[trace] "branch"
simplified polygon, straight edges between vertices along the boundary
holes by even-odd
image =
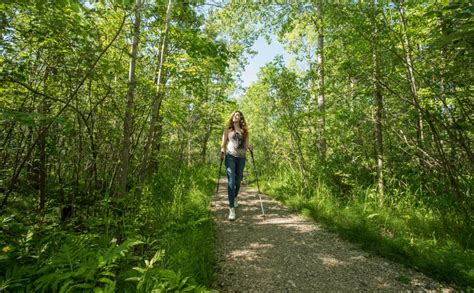
[[[32,92],[38,95],[45,97],[45,98],[57,101],[61,101],[59,99],[55,98],[44,93],[38,91],[33,88],[29,85],[21,81],[10,78],[2,78],[1,80],[0,78],[0,82],[6,82],[15,83],[20,85]]]
[[[124,14],[122,21],[119,28],[111,41],[102,51],[94,62],[89,70],[75,89],[67,99],[65,104],[55,116],[54,118],[59,117],[66,109],[80,90],[84,83],[90,75],[95,69],[100,60],[112,45],[118,37],[122,30],[124,26],[126,20],[127,14]],[[38,136],[28,150],[22,161],[16,170],[15,170],[9,185],[9,187],[4,197],[0,206],[0,211],[2,211],[6,204],[9,196],[13,190],[14,187],[18,179],[20,173],[25,164],[31,155],[33,150],[37,144],[40,138],[46,133],[53,123],[55,119],[53,119],[38,135]],[[46,94],[42,94],[43,96],[47,96]]]

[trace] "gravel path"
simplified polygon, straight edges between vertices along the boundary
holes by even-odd
[[[451,291],[453,290],[419,273],[385,259],[370,255],[353,244],[341,239],[335,234],[325,231],[313,222],[290,213],[288,209],[266,196],[262,195],[266,216],[264,220],[261,214],[259,199],[256,190],[243,185],[239,197],[239,206],[236,210],[237,218],[234,222],[228,221],[227,180],[221,177],[218,196],[214,198],[213,208],[217,219],[217,231],[218,270],[213,289],[223,292],[270,292],[385,291]]]

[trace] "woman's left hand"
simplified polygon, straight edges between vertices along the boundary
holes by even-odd
[[[250,152],[254,151],[253,150],[253,145],[249,144],[248,147],[247,147]]]

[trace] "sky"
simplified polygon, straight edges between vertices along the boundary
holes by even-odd
[[[289,54],[285,52],[284,48],[278,41],[275,37],[272,37],[272,41],[271,44],[267,44],[263,38],[259,38],[255,43],[252,49],[258,52],[255,56],[249,58],[249,64],[246,65],[245,69],[242,74],[241,78],[243,82],[242,85],[243,87],[247,87],[253,82],[257,80],[257,74],[259,71],[260,67],[264,66],[266,63],[271,62],[276,55],[283,55],[285,61],[288,65],[289,59]]]

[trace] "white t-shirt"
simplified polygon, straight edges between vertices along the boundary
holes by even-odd
[[[234,156],[237,157],[245,158],[246,153],[245,146],[245,139],[241,131],[230,130],[228,133],[228,141],[227,146],[226,153]]]

